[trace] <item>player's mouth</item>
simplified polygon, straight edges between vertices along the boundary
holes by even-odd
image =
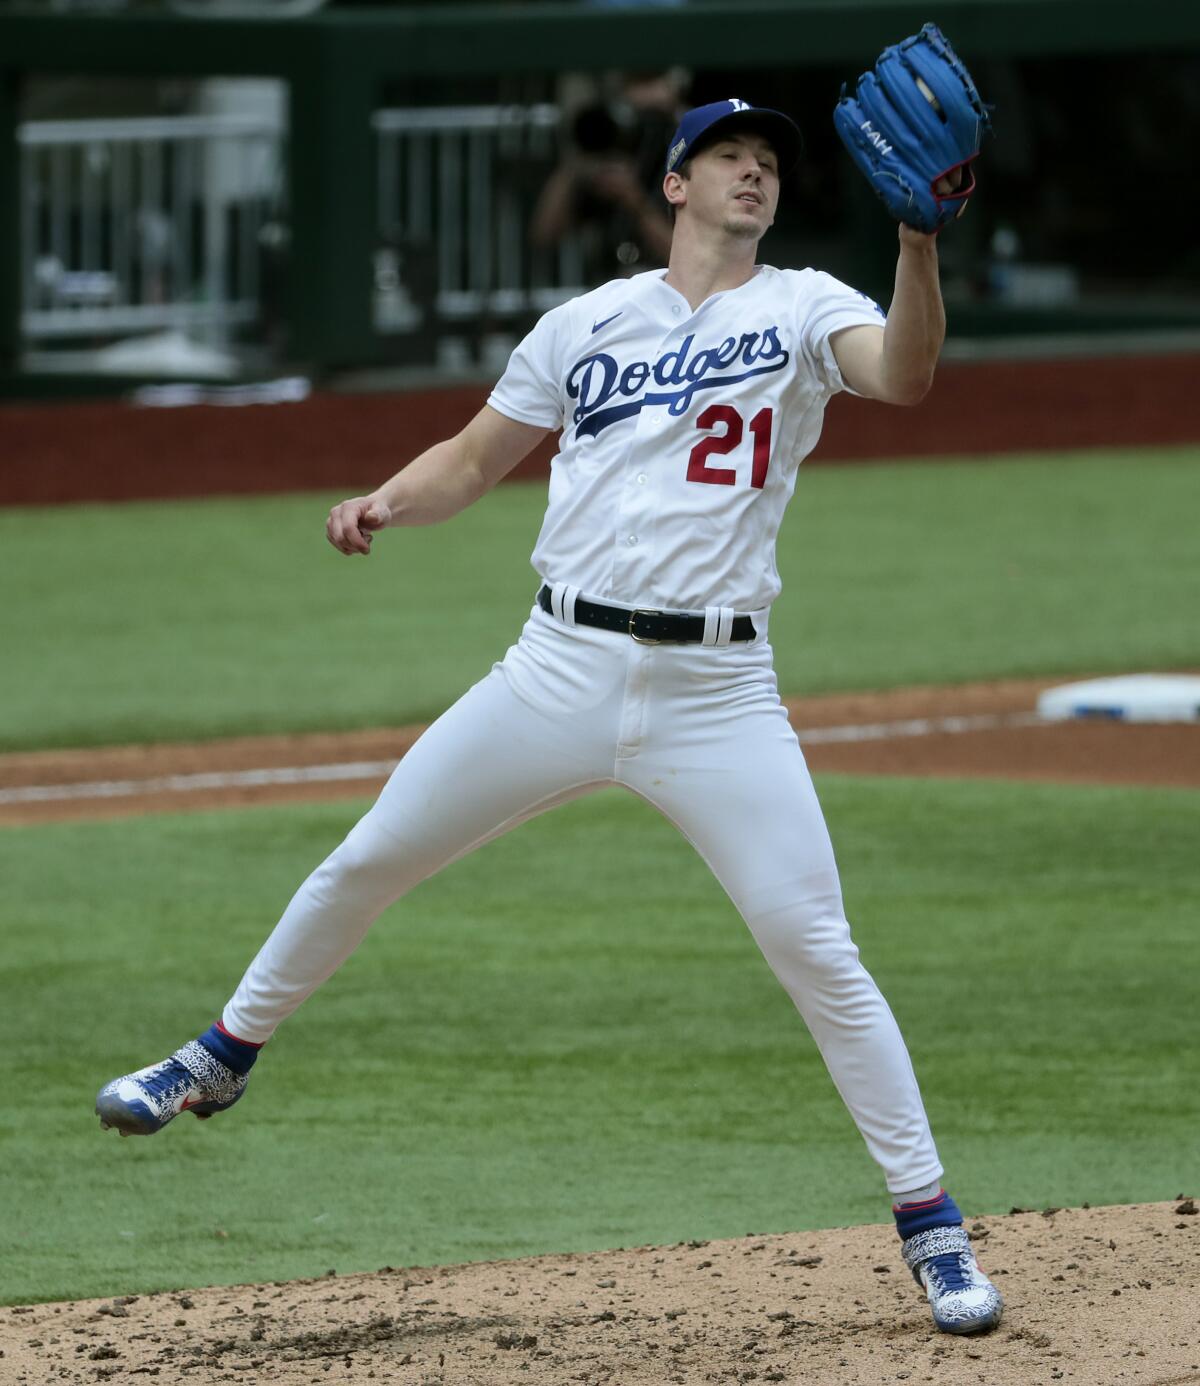
[[[750,205],[758,206],[763,204],[763,198],[759,193],[748,189],[735,194],[734,199]]]

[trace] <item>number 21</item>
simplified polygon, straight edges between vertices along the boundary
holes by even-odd
[[[700,413],[696,421],[697,428],[710,429],[725,425],[724,434],[712,434],[697,443],[690,453],[687,474],[687,481],[721,485],[733,485],[736,481],[736,470],[708,465],[707,458],[711,455],[725,455],[735,450],[742,442],[744,428],[742,416],[732,405],[713,404]],[[750,484],[752,488],[763,489],[770,458],[773,411],[768,407],[760,410],[750,421],[749,428],[754,440],[752,468]]]

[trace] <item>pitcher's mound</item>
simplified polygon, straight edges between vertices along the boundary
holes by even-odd
[[[20,1307],[0,1314],[0,1381],[20,1386],[153,1378],[154,1386],[315,1386],[669,1386],[776,1382],[791,1386],[1055,1386],[1175,1386],[1200,1381],[1196,1304],[1200,1286],[1200,1217],[1193,1199],[1168,1204],[994,1213],[967,1221],[982,1264],[1006,1298],[1000,1328],[980,1337],[954,1338],[934,1331],[923,1296],[903,1267],[893,1226],[862,1226],[432,1268],[398,1268],[282,1284],[267,1283]]]

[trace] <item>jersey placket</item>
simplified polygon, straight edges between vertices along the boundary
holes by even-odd
[[[655,601],[660,587],[658,531],[663,487],[663,468],[671,463],[663,454],[663,440],[669,435],[667,405],[647,404],[637,414],[632,438],[625,455],[623,481],[616,529],[614,561],[614,591],[631,603]],[[678,345],[686,334],[682,327],[686,310],[677,302],[665,310],[664,333],[653,356],[657,358]],[[656,393],[660,388],[651,376],[646,386],[647,393]]]

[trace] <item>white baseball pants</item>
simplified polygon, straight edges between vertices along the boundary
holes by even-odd
[[[301,886],[224,1011],[223,1024],[237,1037],[260,1043],[342,964],[386,906],[452,861],[546,810],[601,786],[621,784],[656,806],[696,848],[729,895],[811,1031],[839,1091],[894,1194],[936,1182],[942,1173],[911,1063],[897,1024],[850,938],[832,847],[801,750],[780,702],[765,632],[754,642],[715,646],[641,645],[627,636],[566,624],[535,607],[519,641],[493,670],[428,729],[401,761],[372,809]]]

